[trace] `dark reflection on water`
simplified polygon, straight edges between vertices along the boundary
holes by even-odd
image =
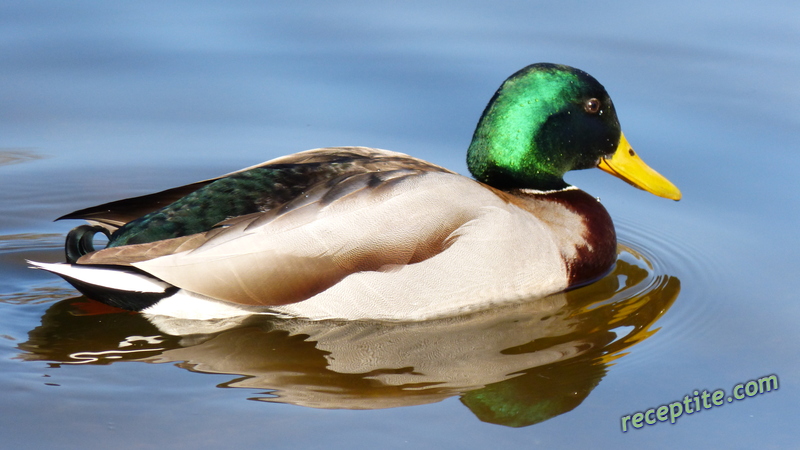
[[[643,254],[622,246],[614,272],[592,285],[544,299],[502,307],[458,317],[416,323],[315,321],[258,316],[217,321],[187,321],[145,316],[113,309],[80,296],[53,304],[42,317],[41,325],[29,332],[28,340],[18,346],[21,360],[50,361],[56,365],[109,364],[119,361],[169,363],[194,372],[233,375],[231,379],[218,387],[262,390],[251,399],[320,408],[375,409],[434,403],[456,395],[482,421],[520,428],[543,421],[576,408],[602,380],[611,362],[625,354],[625,350],[655,333],[654,322],[671,307],[681,289],[677,277],[657,273]]]

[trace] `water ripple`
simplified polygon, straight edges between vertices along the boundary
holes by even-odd
[[[34,152],[28,149],[0,149],[0,166],[16,164],[45,158],[45,156]]]
[[[627,361],[637,364],[645,364],[652,359],[661,357],[664,353],[689,336],[697,340],[710,331],[708,317],[713,317],[713,311],[721,306],[719,296],[715,294],[714,289],[724,279],[718,264],[714,264],[712,256],[704,254],[697,248],[685,242],[676,234],[662,228],[657,233],[636,221],[623,219],[616,221],[621,246],[633,249],[651,264],[654,273],[670,273],[681,280],[681,295],[676,304],[659,322],[660,331],[657,338],[649,341],[647,346],[638,350],[636,361]]]
[[[0,235],[0,252],[11,252],[21,250],[58,249],[63,247],[64,235],[57,233],[20,233],[18,234]]]

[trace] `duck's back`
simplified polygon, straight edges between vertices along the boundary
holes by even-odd
[[[330,188],[324,201],[331,201],[348,190],[379,183],[382,173],[400,170],[410,173],[425,171],[447,171],[441,167],[398,153],[362,147],[343,147],[311,150],[282,157],[217,178],[145,196],[110,203],[74,213],[64,217],[96,220],[135,209],[136,218],[129,217],[110,237],[109,247],[144,243],[179,237],[208,231],[224,220],[246,215],[290,208],[309,193]]]

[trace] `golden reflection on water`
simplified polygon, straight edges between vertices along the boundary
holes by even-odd
[[[528,426],[572,410],[584,400],[605,375],[610,362],[625,355],[625,350],[655,333],[654,323],[672,304],[681,290],[677,277],[655,273],[651,264],[637,251],[621,246],[616,268],[602,280],[576,290],[524,303],[504,306],[462,316],[415,323],[316,321],[259,316],[212,322],[180,321],[114,310],[82,297],[55,303],[42,318],[42,325],[29,332],[29,340],[21,345],[21,359],[50,361],[60,364],[110,364],[120,360],[167,363],[196,372],[233,375],[231,380],[219,387],[265,390],[251,399],[319,408],[374,409],[433,403],[456,395],[482,421],[515,427]]]

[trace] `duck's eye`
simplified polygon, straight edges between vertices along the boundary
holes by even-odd
[[[584,101],[584,109],[587,113],[594,114],[598,113],[600,111],[601,103],[597,98],[592,98]]]

